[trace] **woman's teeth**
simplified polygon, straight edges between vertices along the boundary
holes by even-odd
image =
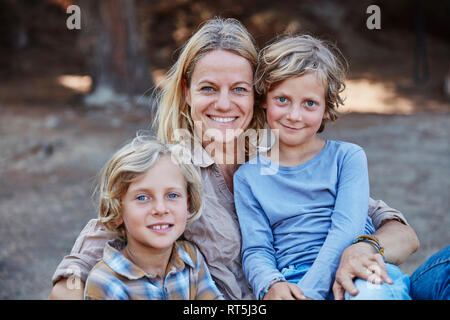
[[[236,118],[237,117],[221,118],[215,117],[211,117],[212,120],[219,122],[226,123],[234,121]]]

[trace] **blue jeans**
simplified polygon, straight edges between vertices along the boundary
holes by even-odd
[[[386,265],[387,271],[393,282],[391,285],[384,283],[380,285],[374,284],[368,281],[358,278],[354,282],[355,285],[359,292],[356,296],[352,296],[345,291],[345,300],[412,300],[409,294],[410,286],[410,281],[408,275],[404,274],[397,266],[387,263]],[[287,281],[293,283],[298,283],[310,268],[310,265],[293,265],[282,269],[281,272]],[[334,297],[331,288],[328,297],[327,295],[327,300],[332,300]]]
[[[429,258],[410,276],[411,288],[411,297],[416,300],[450,300],[450,246],[446,247]]]

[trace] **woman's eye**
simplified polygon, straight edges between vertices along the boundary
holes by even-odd
[[[175,199],[179,197],[180,196],[176,193],[170,193],[168,196],[169,199]]]
[[[139,195],[136,199],[139,201],[144,201],[148,200],[148,197],[145,195]]]
[[[200,90],[204,92],[211,92],[215,89],[213,87],[209,86],[204,86],[203,88],[202,86]]]
[[[234,88],[234,91],[238,93],[243,93],[247,91],[245,88],[241,87],[238,87]]]

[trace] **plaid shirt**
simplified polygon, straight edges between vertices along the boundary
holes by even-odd
[[[178,241],[174,243],[172,254],[167,267],[167,271],[164,279],[156,275],[148,274],[125,257],[120,251],[126,244],[117,240],[111,240],[105,246],[102,260],[94,267],[87,278],[84,295],[86,299],[98,299],[102,300],[109,299],[116,300],[131,299],[180,300],[197,299],[208,300],[224,298],[217,288],[208,270],[204,258],[196,246],[186,241]]]

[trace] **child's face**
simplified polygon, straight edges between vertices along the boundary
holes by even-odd
[[[165,156],[157,161],[148,171],[140,176],[130,184],[126,193],[122,198],[122,218],[127,233],[128,245],[144,247],[148,249],[164,250],[171,249],[173,244],[185,230],[189,207],[189,197],[187,193],[185,179],[179,166],[172,162],[171,157]]]
[[[293,147],[302,145],[307,142],[316,134],[320,127],[322,120],[326,117],[325,110],[325,88],[314,73],[310,73],[285,80],[268,92],[265,103],[262,105],[266,110],[267,121],[270,129],[279,129],[279,135],[280,147],[285,146]]]

